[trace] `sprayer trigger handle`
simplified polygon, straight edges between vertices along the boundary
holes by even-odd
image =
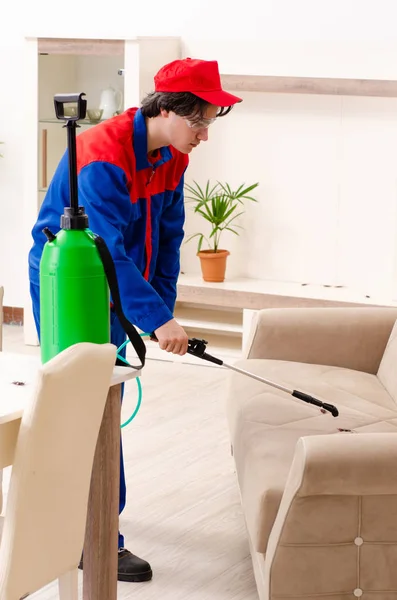
[[[188,340],[188,353],[192,354],[193,355],[202,358],[205,353],[208,342],[205,340],[200,340],[196,338],[193,338]]]

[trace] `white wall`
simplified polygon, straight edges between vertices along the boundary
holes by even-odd
[[[228,274],[268,279],[337,285],[353,286],[368,294],[392,294],[395,279],[397,216],[397,178],[395,160],[397,148],[397,99],[371,98],[344,98],[321,96],[245,93],[243,103],[212,128],[210,141],[193,156],[188,177],[203,183],[208,178],[225,180],[233,184],[260,182],[257,196],[260,204],[248,204],[244,223],[245,231],[238,239],[226,232],[223,246],[232,247]],[[184,248],[183,270],[199,272],[199,265],[194,261],[195,243],[190,241]],[[187,234],[197,232],[203,224],[188,209]]]
[[[25,85],[32,73],[28,64],[24,46],[19,42],[0,49],[0,75],[2,79],[0,98],[0,140],[5,141],[1,151],[4,156],[0,161],[0,280],[5,288],[4,304],[10,306],[23,306],[27,285],[27,242],[22,235],[25,227],[23,209],[25,160],[30,160],[32,168],[36,166],[34,153],[26,156],[25,152],[30,150],[25,141],[25,123],[30,114],[34,119],[37,114],[37,98],[26,95]]]
[[[193,154],[188,177],[202,181],[209,177],[235,182],[260,181],[260,204],[251,206],[244,220],[246,234],[232,240],[229,275],[244,273],[253,276],[362,286],[369,292],[390,292],[395,278],[396,182],[394,165],[396,130],[396,101],[384,99],[273,95],[243,93],[244,103],[211,130],[211,141]],[[8,8],[9,17],[0,21],[0,74],[2,81],[0,100],[0,139],[6,142],[0,162],[0,280],[5,286],[5,305],[22,306],[26,290],[26,254],[31,240],[20,240],[21,222],[23,218],[22,162],[31,160],[24,142],[26,120],[32,113],[37,99],[24,96],[24,80],[33,76],[26,60],[25,37],[56,37],[131,38],[137,35],[182,35],[185,55],[219,59],[222,72],[258,73],[346,77],[397,78],[395,27],[396,8],[392,0],[338,0],[326,3],[315,0],[268,0],[255,10],[250,0],[234,12],[223,4],[204,1],[199,4],[176,1],[151,3],[150,14],[140,4],[132,6],[130,1],[120,0],[116,9],[87,0],[82,14],[81,4],[74,0],[68,1],[66,17],[47,0],[42,0],[19,12],[17,2]],[[183,269],[199,271],[193,244],[183,248]],[[196,224],[188,214],[187,232],[194,231]]]
[[[338,128],[340,120],[340,99],[332,97],[294,96],[273,94],[243,93],[243,101],[231,113],[214,125],[208,145],[200,149],[200,158],[193,157],[189,176],[202,182],[205,177],[224,180],[236,187],[242,183],[260,182],[254,193],[260,203],[247,205],[247,213],[243,220],[244,232],[237,238],[226,231],[223,246],[234,244],[229,261],[228,276],[240,275],[267,279],[333,283],[335,278],[334,260],[336,248],[335,235],[338,207],[337,167],[338,163]],[[196,217],[192,223],[188,222],[189,233],[193,233],[197,223]],[[190,270],[191,259],[189,255],[183,269]]]

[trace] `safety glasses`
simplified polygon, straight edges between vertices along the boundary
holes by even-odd
[[[210,118],[206,119],[204,118],[197,121],[193,121],[183,117],[188,126],[192,129],[196,131],[198,130],[207,129],[216,121],[216,117],[214,118]]]

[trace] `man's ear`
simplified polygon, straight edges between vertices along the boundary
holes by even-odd
[[[165,110],[166,109],[161,108],[160,111],[160,115],[164,118],[168,118],[170,114],[170,112]]]

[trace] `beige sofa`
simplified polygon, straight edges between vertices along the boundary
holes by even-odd
[[[260,311],[243,358],[236,365],[287,387],[305,392],[338,407],[340,415],[336,418],[283,392],[237,373],[231,373],[227,393],[227,406],[233,454],[260,600],[288,600],[347,600],[362,597],[369,600],[397,600],[397,385],[397,308],[302,308],[298,309],[271,309]]]

